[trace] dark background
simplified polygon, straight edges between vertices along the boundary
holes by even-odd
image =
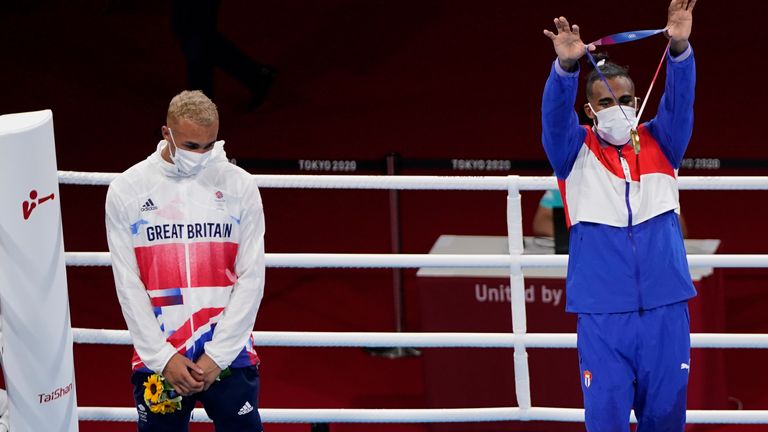
[[[215,99],[222,117],[220,134],[230,158],[245,159],[379,159],[392,151],[406,158],[452,158],[545,161],[540,142],[540,95],[554,55],[550,41],[541,34],[560,13],[579,25],[586,41],[620,31],[664,26],[667,1],[623,2],[477,0],[471,1],[336,0],[260,2],[231,0],[221,5],[220,30],[249,55],[277,68],[280,74],[266,104],[256,110],[247,110],[248,92],[230,77],[217,71]],[[170,1],[81,1],[6,0],[0,4],[0,35],[2,39],[0,113],[53,109],[59,170],[119,172],[138,162],[155,149],[169,99],[186,86],[185,63],[170,27]],[[759,20],[768,13],[768,2],[700,1],[696,7],[692,39],[698,66],[696,124],[687,157],[768,161],[765,139],[764,27]],[[259,350],[263,359],[263,407],[424,407],[424,390],[419,359],[388,360],[372,358],[359,350],[272,348]],[[266,292],[256,330],[390,331],[394,328],[390,271],[269,270]],[[313,191],[264,189],[268,252],[338,252],[389,253],[387,191]],[[403,253],[426,253],[440,234],[505,235],[505,194],[500,192],[403,192],[402,199]],[[723,253],[763,253],[766,235],[759,222],[765,210],[764,192],[681,192],[682,204],[692,238],[721,238]],[[76,346],[78,397],[81,406],[130,406],[128,347]],[[108,269],[68,269],[73,327],[124,328]],[[106,251],[103,217],[104,187],[61,187],[66,249],[70,251]],[[726,270],[728,332],[767,332],[761,300],[766,300],[764,272],[756,270]],[[608,48],[612,59],[629,67],[640,94],[644,94],[666,41],[659,36],[636,43]],[[749,410],[766,408],[762,390],[768,378],[748,375],[749,382],[728,382],[732,392]],[[419,315],[414,293],[415,271],[406,271],[407,330],[417,330]],[[681,170],[680,175],[761,175],[760,163],[751,169]],[[734,350],[731,367],[765,361],[763,352]],[[540,193],[524,193],[524,230],[527,235]],[[485,175],[490,173],[411,169],[404,174]],[[340,430],[393,428],[382,425],[336,426]],[[646,113],[653,115],[662,86],[658,86]],[[549,169],[515,171],[522,175],[549,175]],[[306,430],[307,426],[271,426],[270,430]],[[423,430],[423,426],[395,426],[403,430]],[[264,172],[299,173],[296,169]]]

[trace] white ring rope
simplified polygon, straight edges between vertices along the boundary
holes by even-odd
[[[266,253],[266,267],[281,268],[416,268],[425,267],[444,268],[507,268],[512,263],[519,263],[524,268],[561,268],[567,266],[568,259],[567,255],[510,255],[498,254],[476,255],[446,254],[333,254],[311,253]],[[721,255],[688,255],[689,268],[768,268],[768,254],[723,254]],[[67,266],[111,266],[110,252],[65,252],[65,262]]]
[[[584,409],[531,407],[526,348],[576,348],[576,334],[538,334],[525,332],[525,303],[512,304],[513,322],[518,322],[514,333],[415,333],[309,332],[253,332],[258,346],[346,347],[383,347],[400,346],[438,348],[514,348],[516,390],[519,407],[490,408],[435,409],[259,409],[264,423],[428,423],[507,421],[545,421],[584,422]],[[519,190],[551,190],[557,186],[554,177],[487,176],[483,177],[427,176],[402,176],[254,175],[257,185],[267,188],[441,190],[496,190],[509,192],[507,214],[509,244],[519,246],[522,239]],[[563,267],[567,265],[567,256],[543,255],[521,255],[522,247],[510,248],[510,255],[347,254],[267,254],[266,261],[268,267],[307,268],[407,268],[428,267],[511,268],[513,278],[522,279],[521,269],[532,267]],[[755,177],[680,177],[680,190],[768,190],[768,176]],[[691,348],[745,348],[768,349],[768,334],[691,334]],[[727,424],[768,424],[768,411],[688,410],[686,423]],[[743,267],[768,268],[768,255],[746,255],[688,255],[689,267]],[[75,343],[131,345],[130,334],[125,330],[74,328],[73,337]],[[84,421],[114,421],[137,422],[138,416],[136,408],[79,407],[78,418]],[[118,173],[90,173],[59,171],[59,183],[76,185],[108,185]],[[67,266],[110,266],[110,255],[106,252],[66,252],[65,259]],[[211,422],[203,409],[195,409],[191,417],[193,422]],[[630,421],[636,422],[633,413]]]
[[[371,348],[404,346],[423,348],[513,348],[516,343],[522,343],[529,348],[576,348],[576,333],[527,333],[518,335],[510,333],[460,333],[438,332],[410,333],[342,332],[294,332],[258,331],[252,333],[257,346],[308,347],[367,347]],[[695,333],[691,335],[691,348],[735,348],[768,349],[768,334]],[[73,328],[73,342],[83,344],[131,345],[131,339],[128,330]]]
[[[119,173],[82,172],[72,171],[58,171],[59,184],[80,185],[107,185],[117,177]]]
[[[414,409],[280,409],[260,408],[259,413],[264,423],[437,423],[470,422],[527,421],[584,422],[584,409],[534,407],[523,410],[515,407],[495,408]],[[759,424],[768,423],[768,410],[687,410],[686,424]],[[78,412],[79,421],[90,421],[137,422],[138,416],[136,408],[79,407]],[[195,408],[191,418],[191,422],[211,422],[203,408]],[[636,418],[632,412],[631,422],[636,424]]]
[[[507,191],[509,182],[507,176],[372,176],[350,175],[254,175],[258,185],[265,188],[340,189],[454,190],[492,190]],[[768,190],[768,176],[687,176],[678,178],[679,189],[684,190]],[[60,184],[83,185],[108,185],[119,173],[94,173],[67,171],[59,171],[59,180]],[[557,188],[556,180],[550,176],[519,176],[519,190],[543,190]]]

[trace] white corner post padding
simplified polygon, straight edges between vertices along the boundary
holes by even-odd
[[[62,431],[77,431],[78,427],[70,319],[64,257],[64,251],[52,113],[45,110],[0,116],[0,223],[0,309],[3,338],[2,364],[10,403],[10,429],[16,432]]]
[[[521,263],[519,259],[523,253],[523,239],[521,197],[519,185],[520,181],[518,176],[511,174],[508,178],[507,212],[508,248],[510,256],[510,279],[511,309],[513,328],[513,332],[516,337],[514,348],[514,365],[515,387],[516,396],[520,410],[522,420],[527,420],[532,405],[531,398],[528,356],[523,338],[526,334],[527,328],[525,293],[525,286]]]

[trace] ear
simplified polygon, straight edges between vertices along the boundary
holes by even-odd
[[[585,103],[583,107],[584,111],[588,118],[589,118],[593,120],[597,117],[596,116],[590,106],[589,103]]]
[[[161,134],[163,138],[164,139],[169,142],[170,142],[171,139],[170,138],[169,128],[165,125],[161,127]]]

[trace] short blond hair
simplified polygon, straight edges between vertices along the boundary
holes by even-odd
[[[218,121],[219,117],[216,105],[200,90],[189,91],[185,90],[175,96],[170,102],[167,115],[167,122],[178,121],[184,119],[188,120],[200,126],[209,126]]]

